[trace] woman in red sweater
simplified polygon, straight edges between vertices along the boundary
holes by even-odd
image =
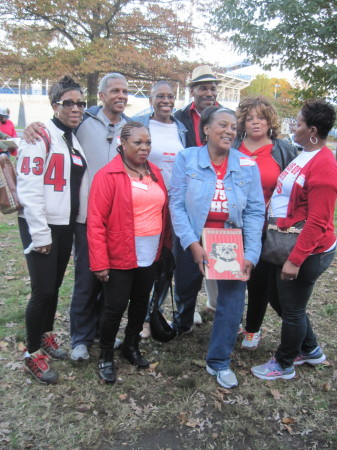
[[[305,310],[317,279],[329,266],[333,260],[336,246],[336,237],[334,233],[334,211],[337,194],[337,164],[330,149],[325,146],[327,136],[334,124],[336,116],[333,106],[322,100],[306,102],[297,117],[294,140],[304,148],[300,155],[292,161],[280,175],[269,206],[269,216],[275,217],[277,226],[284,231],[300,221],[306,221],[294,247],[283,266],[273,265],[270,295],[270,302],[282,319],[281,342],[275,354],[275,358],[260,366],[252,367],[252,373],[261,379],[270,380],[279,378],[290,379],[295,376],[294,366],[306,363],[313,365],[323,362],[326,358],[318,343]]]
[[[171,231],[168,215],[168,196],[159,168],[147,161],[151,148],[150,131],[140,122],[128,122],[121,130],[121,144],[118,148],[119,154],[96,174],[90,191],[88,213],[88,236],[90,263],[90,268],[103,284],[105,302],[100,324],[100,341],[99,374],[106,383],[114,383],[116,378],[113,360],[114,343],[124,312],[128,306],[128,321],[125,331],[125,338],[121,348],[123,356],[132,364],[140,368],[147,368],[150,364],[141,354],[138,346],[151,290],[155,279],[157,268],[156,262],[160,257],[163,246],[170,247]]]

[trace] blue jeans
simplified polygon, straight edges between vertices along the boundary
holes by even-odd
[[[310,321],[306,311],[306,306],[312,294],[316,281],[319,277],[330,265],[334,259],[335,249],[331,251],[309,256],[300,267],[297,279],[290,281],[284,281],[280,279],[280,275],[282,267],[278,266],[272,266],[271,273],[272,274],[270,286],[270,301],[272,306],[282,319],[281,338],[281,342],[275,354],[276,361],[284,368],[292,366],[294,360],[300,352],[307,353],[315,349],[318,345],[316,337],[312,329]]]
[[[216,311],[215,312],[213,326],[206,359],[207,365],[214,370],[220,370],[227,369],[230,364],[230,355],[234,348],[236,342],[238,329],[240,324],[244,306],[246,282],[241,281],[223,280],[217,282],[218,286],[218,294]]]
[[[173,326],[178,333],[188,331],[193,325],[193,320],[197,297],[202,285],[202,275],[197,264],[194,262],[192,254],[189,250],[184,251],[178,238],[173,239],[173,250],[176,266],[174,274],[175,288],[174,295],[177,311],[175,311]]]

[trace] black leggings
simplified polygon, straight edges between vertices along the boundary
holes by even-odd
[[[157,269],[157,263],[153,263],[150,267],[143,267],[127,270],[110,269],[109,280],[103,284],[104,296],[105,301],[100,323],[100,344],[102,349],[111,350],[114,344],[115,338],[119,329],[121,320],[126,309],[129,303],[128,314],[128,322],[125,331],[126,335],[138,335],[142,329],[146,314],[150,294],[154,281]]]
[[[57,307],[59,286],[61,286],[67,265],[70,258],[73,240],[74,224],[69,225],[49,225],[52,235],[52,245],[50,253],[47,255],[32,251],[29,254],[25,255],[29,272],[31,284],[31,297],[28,303],[26,311],[27,350],[32,353],[40,349],[43,334],[53,330],[54,320]],[[32,241],[29,231],[28,225],[25,219],[19,217],[18,221],[21,238],[24,248],[28,247]]]

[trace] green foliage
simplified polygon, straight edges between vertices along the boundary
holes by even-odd
[[[263,74],[261,75],[257,75],[248,87],[241,91],[241,98],[253,96],[262,95],[268,99],[274,106],[280,118],[284,118],[295,117],[299,107],[294,106],[295,90],[286,79],[270,78]]]
[[[337,68],[335,64],[337,53],[337,13],[335,0],[271,0],[267,2],[262,0],[218,0],[214,15],[219,31],[226,34],[236,49],[243,53],[247,53],[252,61],[260,64],[267,69],[276,65],[283,69],[290,69],[307,84],[296,91],[297,98],[319,97],[335,94],[337,78]]]

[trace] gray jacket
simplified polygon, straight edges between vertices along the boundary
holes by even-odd
[[[178,120],[173,116],[171,116],[171,120],[172,120],[176,123],[178,130],[179,137],[181,141],[184,148],[186,147],[186,133],[187,131],[184,125]],[[137,121],[143,124],[147,127],[149,127],[150,120],[153,114],[149,113],[149,114],[134,116],[133,115],[132,120]]]
[[[75,132],[75,134],[81,145],[87,160],[90,183],[97,171],[110,162],[113,157],[117,155],[118,138],[120,135],[120,131],[127,121],[132,120],[123,114],[122,113],[120,122],[114,125],[110,123],[108,119],[102,111],[102,106],[94,106],[85,111],[82,122]]]

